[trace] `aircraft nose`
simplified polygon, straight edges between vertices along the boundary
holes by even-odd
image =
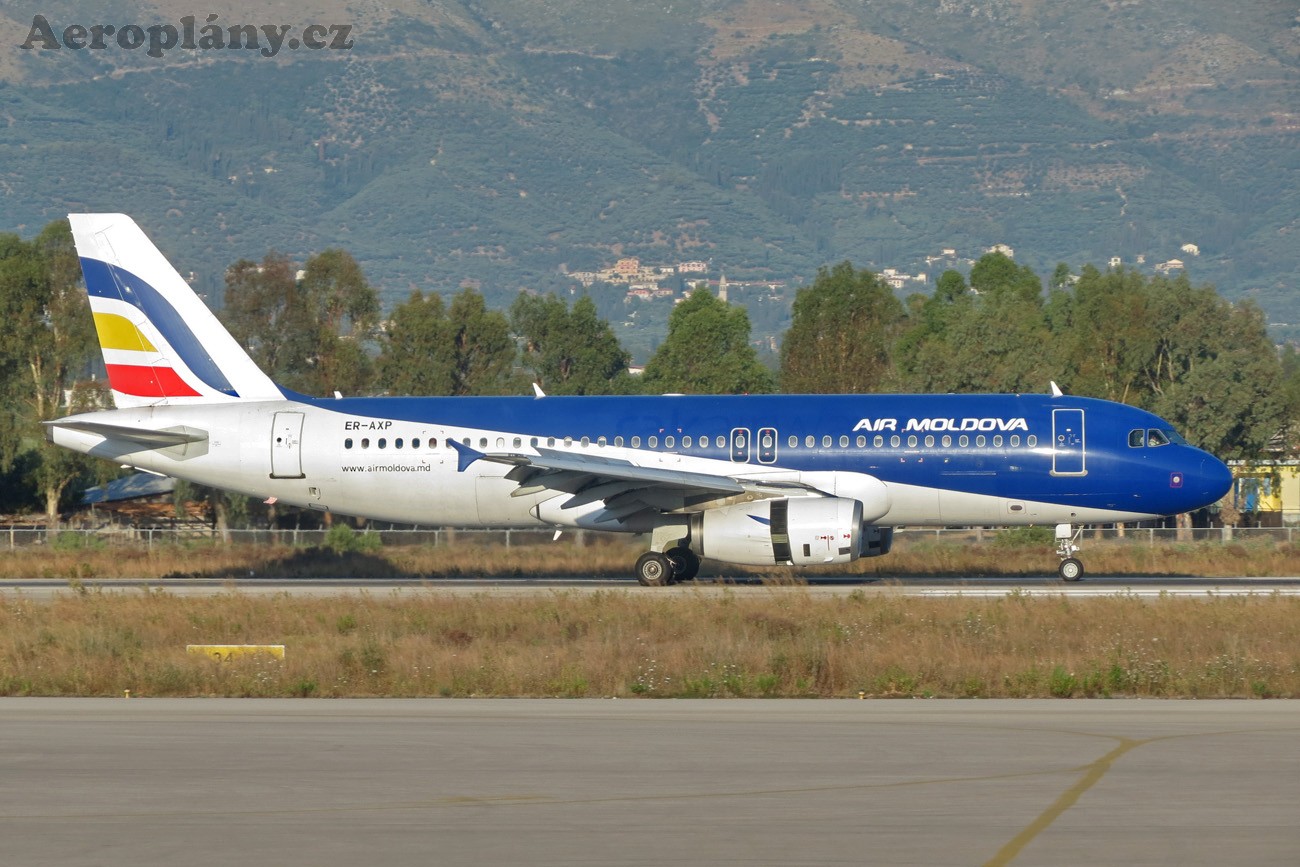
[[[1224,496],[1232,487],[1233,477],[1230,469],[1220,460],[1208,454],[1201,464],[1197,479],[1200,483],[1196,487],[1205,493],[1206,504],[1216,502]]]

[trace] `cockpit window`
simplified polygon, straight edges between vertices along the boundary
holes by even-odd
[[[1163,430],[1156,429],[1149,429],[1147,432],[1147,439],[1148,445],[1154,447],[1169,444],[1170,440]]]
[[[1140,448],[1144,446],[1145,442],[1145,431],[1141,429],[1134,429],[1129,432],[1128,439],[1128,444],[1130,448]]]

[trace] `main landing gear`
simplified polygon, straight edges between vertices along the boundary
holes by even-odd
[[[1082,562],[1073,555],[1081,550],[1077,543],[1083,532],[1082,526],[1077,531],[1069,524],[1057,524],[1055,534],[1057,545],[1057,554],[1062,559],[1057,571],[1062,580],[1070,582],[1080,581],[1083,576],[1084,570]]]
[[[647,552],[638,559],[635,568],[635,573],[639,583],[645,586],[664,586],[694,579],[699,572],[700,561],[697,555],[686,546],[677,545],[661,553],[654,551]]]

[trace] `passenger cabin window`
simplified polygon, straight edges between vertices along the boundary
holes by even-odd
[[[378,449],[385,449],[387,445],[387,442],[385,438],[380,438],[377,443]]]
[[[832,445],[832,437],[829,435],[824,435],[822,440],[822,444],[823,448],[830,448]]]
[[[641,444],[641,438],[638,436],[632,436],[630,443],[631,447],[635,449],[640,448]]]
[[[647,442],[647,446],[650,448],[656,448],[658,445],[658,437],[653,435],[648,437]]]
[[[345,438],[345,449],[352,449],[354,444],[352,438]]]
[[[674,447],[675,442],[675,438],[672,436],[666,436],[664,440],[664,447],[670,449]]]
[[[420,449],[420,442],[421,442],[419,438],[413,438],[411,443],[412,449]]]
[[[1170,443],[1170,439],[1165,435],[1163,431],[1156,429],[1149,429],[1147,432],[1147,445],[1153,447],[1162,446]]]
[[[370,445],[370,440],[367,438],[363,438],[361,441],[361,448],[368,449]]]
[[[682,436],[682,448],[691,448],[693,440],[690,435]]]
[[[816,443],[815,437],[812,435],[808,435],[805,440],[806,447],[811,448],[815,447]]]
[[[876,435],[873,439],[873,446],[877,448],[883,447],[884,443],[884,439],[882,435]]]
[[[1144,446],[1145,431],[1141,429],[1134,429],[1129,432],[1128,439],[1128,444],[1130,448],[1139,448]]]
[[[799,438],[795,435],[790,435],[788,438],[788,448],[798,448]]]
[[[619,448],[623,447],[624,443],[624,438],[621,436],[616,436],[614,440],[614,445]]]

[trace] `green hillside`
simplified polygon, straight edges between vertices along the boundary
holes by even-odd
[[[1194,280],[1213,282],[1229,297],[1253,297],[1267,309],[1278,337],[1300,337],[1300,300],[1292,290],[1297,266],[1300,38],[1294,6],[1281,2],[1251,3],[1227,17],[1213,0],[1153,0],[1141,3],[926,0],[616,4],[607,0],[399,2],[385,8],[318,0],[285,17],[296,24],[357,21],[352,51],[288,52],[269,59],[250,51],[175,51],[155,60],[138,51],[21,51],[32,21],[6,4],[0,16],[8,47],[0,64],[0,230],[29,234],[70,209],[128,210],[211,298],[219,294],[224,266],[273,247],[301,258],[330,244],[349,248],[391,305],[415,288],[448,292],[470,282],[502,306],[521,288],[568,291],[564,270],[594,270],[630,254],[656,265],[703,258],[732,279],[808,280],[819,265],[848,258],[863,266],[935,274],[924,258],[948,247],[968,259],[1001,242],[1042,274],[1056,264],[1185,260]],[[92,14],[58,0],[44,10],[52,24],[177,21],[188,9],[120,2]],[[629,345],[641,359],[661,331],[668,307],[660,303],[631,320]],[[755,308],[756,336],[780,331],[785,315]],[[617,299],[601,298],[602,312],[619,315]]]

